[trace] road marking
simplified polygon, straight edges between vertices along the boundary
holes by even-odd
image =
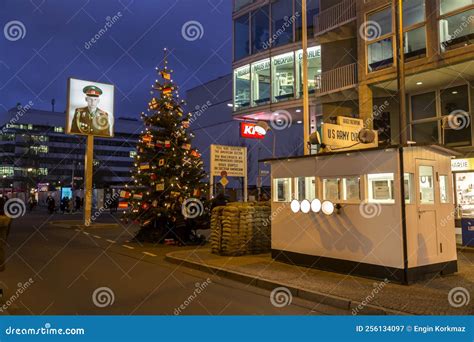
[[[141,252],[144,254],[148,256],[154,257],[158,256],[152,253],[146,252]]]
[[[128,249],[131,249],[132,250],[136,248],[126,245],[121,245],[124,247]]]
[[[75,231],[80,232],[82,230],[78,229],[75,229]]]
[[[94,235],[93,237],[97,239],[101,239],[101,237],[100,236]]]
[[[106,241],[110,243],[114,244],[117,242],[112,240],[107,239]]]
[[[91,234],[87,232],[83,232],[83,234],[88,235],[89,235]]]

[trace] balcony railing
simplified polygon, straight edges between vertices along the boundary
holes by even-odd
[[[358,83],[357,63],[353,63],[348,65],[337,68],[323,73],[316,78],[316,84],[319,86],[317,92],[318,95],[322,95],[335,92],[344,90],[355,87]]]
[[[315,29],[315,34],[319,35],[335,28],[343,25],[351,21],[356,19],[356,0],[345,0],[340,2],[340,3],[320,12],[319,14],[315,16],[315,21],[314,25]]]

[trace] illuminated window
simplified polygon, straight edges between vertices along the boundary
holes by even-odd
[[[273,101],[278,102],[287,100],[295,98],[295,71],[294,54],[295,53],[292,52],[281,55],[272,58],[273,80]]]
[[[419,178],[420,204],[435,204],[435,195],[434,197],[435,192],[434,181],[434,170],[432,166],[423,165],[419,167]]]
[[[14,169],[13,167],[5,166],[0,166],[0,176],[5,176],[9,177],[14,175]]]
[[[234,98],[235,110],[240,110],[238,109],[249,107],[250,105],[250,65],[245,66],[240,68],[234,71]]]
[[[394,194],[394,173],[382,173],[380,174],[370,174],[367,176],[368,182],[368,202],[373,203],[386,203],[391,204],[395,203]]]
[[[339,187],[339,181],[341,181],[337,178],[333,178],[335,179],[323,179],[323,199],[326,200],[335,202],[340,200]]]
[[[290,202],[291,200],[291,178],[281,178],[277,179],[274,179],[274,202]]]
[[[296,180],[295,198],[300,201],[305,200],[305,199],[311,201],[316,198],[316,190],[315,177],[297,177]]]
[[[271,81],[270,68],[270,59],[266,59],[252,64],[252,83],[253,105],[260,105],[265,104],[270,102]]]
[[[132,158],[135,158],[137,156],[137,152],[135,151],[130,151],[129,155],[131,159]]]
[[[321,73],[321,49],[319,45],[314,47],[308,48],[308,87],[309,93],[314,93],[317,88],[316,79]],[[297,80],[296,84],[297,88],[297,96],[301,98],[303,91],[303,49],[296,52],[298,64],[297,62]]]
[[[342,178],[342,199],[345,201],[360,201],[360,178],[358,177],[353,177],[351,178]]]
[[[58,133],[62,133],[64,132],[64,128],[62,127],[54,127],[54,132]]]

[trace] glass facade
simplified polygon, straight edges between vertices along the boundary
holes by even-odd
[[[312,38],[315,34],[314,19],[319,12],[319,0],[307,0],[308,35],[308,39]],[[295,28],[295,37],[297,41],[301,41],[302,37],[302,7],[301,0],[295,0],[295,15],[296,19]]]
[[[293,15],[293,0],[273,0],[271,7],[272,23],[272,34],[273,46],[281,46],[293,42],[293,29],[294,21],[292,17]]]
[[[443,15],[453,11],[458,10],[464,7],[466,7],[470,5],[474,5],[474,0],[440,0],[440,14]]]
[[[250,52],[249,40],[250,36],[250,31],[249,15],[244,15],[234,20],[234,59],[237,60],[249,56]]]
[[[236,110],[243,108],[250,107],[250,66],[244,66],[234,71],[234,105]]]
[[[262,61],[252,64],[252,105],[255,106],[262,105],[270,102],[271,81],[270,58]]]
[[[234,11],[237,11],[254,2],[254,0],[234,0]]]
[[[275,103],[302,97],[303,88],[302,65],[303,54],[302,50],[298,50],[258,61],[234,70],[234,98],[235,110],[267,104],[271,102]],[[321,71],[321,53],[320,46],[308,47],[308,78],[309,92],[314,93],[317,87],[317,78]]]
[[[278,102],[295,98],[295,74],[294,53],[290,52],[282,55],[276,56],[272,58],[272,70],[274,76],[272,86],[272,95],[273,102]]]
[[[269,31],[269,6],[264,6],[251,13],[252,41],[252,54],[260,52],[269,48],[270,44],[269,39],[270,38]]]
[[[253,11],[240,16],[234,20],[234,60],[236,61],[267,49],[273,47],[283,46],[290,43],[301,40],[302,24],[301,0],[270,0],[269,4],[258,8]],[[315,17],[319,12],[319,0],[307,0],[308,38],[314,38],[314,21]],[[236,1],[235,5],[236,11],[253,2],[251,1]]]
[[[315,92],[317,87],[317,79],[321,72],[321,51],[320,46],[315,46],[317,47],[308,48],[308,88],[310,94]],[[297,62],[297,97],[301,97],[303,92],[303,49],[296,52],[298,64]]]

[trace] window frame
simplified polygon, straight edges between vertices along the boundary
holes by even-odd
[[[424,20],[420,22],[403,28],[403,35],[404,43],[406,43],[405,36],[406,33],[413,31],[422,27],[424,27],[425,43],[425,54],[408,58],[407,59],[406,54],[404,51],[405,61],[407,63],[414,60],[416,60],[422,58],[427,58],[428,41],[427,24],[426,1],[424,0],[425,7],[424,16]]]
[[[441,92],[449,89],[461,86],[466,86],[467,88],[469,109],[468,113],[471,117],[471,141],[470,145],[466,145],[454,146],[452,147],[465,147],[474,146],[474,127],[473,116],[472,97],[470,89],[470,83],[467,81],[462,81],[458,82],[455,82],[444,87],[439,87],[435,89],[421,91],[408,94],[408,110],[409,128],[410,138],[414,141],[413,134],[413,125],[419,124],[437,122],[438,128],[438,143],[444,146],[445,142],[443,136],[443,119],[449,115],[443,115],[442,111],[441,100]],[[421,94],[429,93],[434,91],[436,104],[435,103],[436,113],[434,117],[425,119],[413,120],[412,97]]]
[[[386,70],[393,67],[397,65],[397,62],[395,46],[396,42],[395,35],[396,26],[395,25],[394,12],[394,8],[392,4],[388,5],[384,5],[365,14],[364,19],[364,24],[369,22],[369,17],[374,14],[389,9],[391,10],[391,14],[392,20],[391,19],[392,28],[391,32],[369,41],[364,39],[365,49],[366,59],[365,57],[366,63],[365,70],[367,75]],[[392,65],[378,69],[370,71],[369,68],[369,46],[373,44],[384,40],[389,38],[391,39],[392,51],[392,56],[393,60]]]

